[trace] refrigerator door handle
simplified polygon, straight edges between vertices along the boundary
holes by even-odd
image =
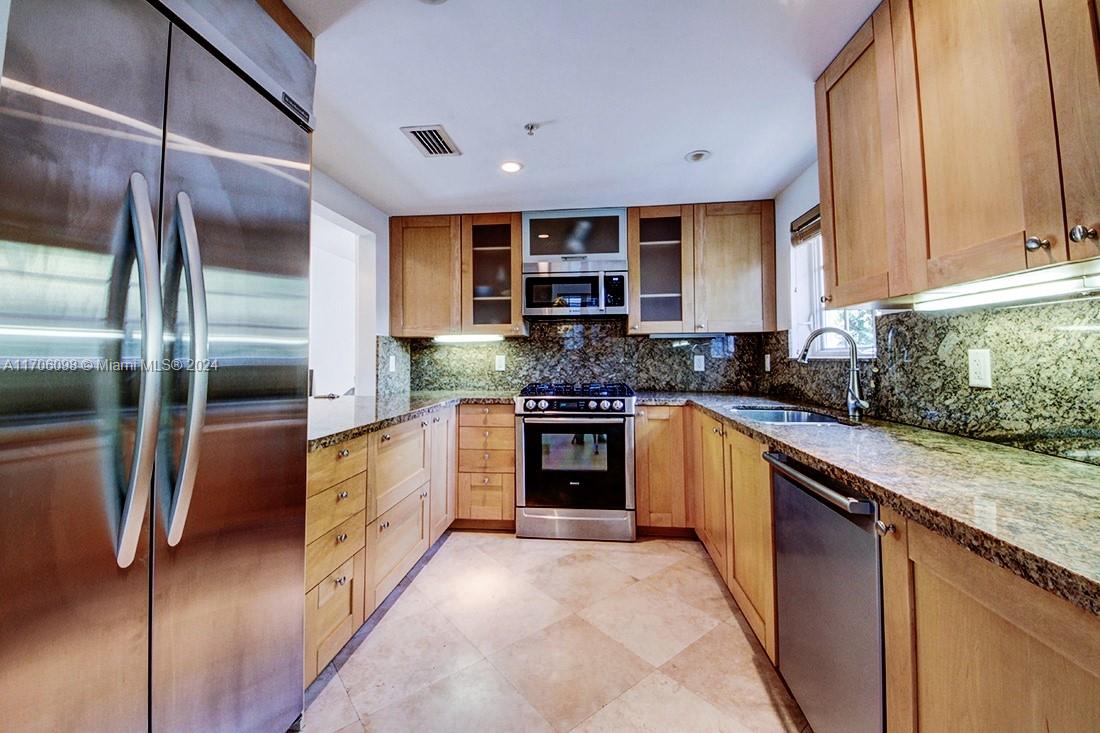
[[[116,551],[116,560],[120,568],[129,567],[134,560],[148,503],[153,469],[159,414],[161,377],[158,363],[163,345],[162,305],[156,231],[147,180],[140,172],[133,172],[130,177],[127,194],[130,219],[134,234],[139,285],[142,345],[142,362],[132,463],[124,502]]]
[[[191,337],[189,388],[186,423],[178,470],[167,523],[167,544],[175,547],[181,540],[193,493],[208,397],[208,318],[206,294],[197,230],[190,196],[183,191],[177,195],[176,222],[182,257],[183,273],[187,280],[187,290],[190,313]]]

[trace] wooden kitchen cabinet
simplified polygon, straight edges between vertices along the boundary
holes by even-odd
[[[676,406],[645,406],[638,407],[635,419],[635,471],[637,523],[639,527],[659,527],[682,528],[689,527],[687,485],[685,480],[684,417],[687,408]]]
[[[521,216],[518,212],[497,214],[475,214],[462,216],[462,249],[461,260],[462,282],[462,332],[511,336],[527,335],[527,328],[522,316],[522,239]]]
[[[414,419],[368,434],[367,487],[367,523],[371,522],[430,479],[431,471],[431,437],[430,424],[427,419]]]
[[[365,568],[366,556],[362,549],[305,594],[305,631],[304,679],[306,688],[365,621],[364,596]]]
[[[1044,31],[1044,11],[1049,2],[989,0],[889,0],[894,39],[905,208],[906,248],[913,292],[1019,271],[1068,259],[1057,136],[1047,55],[1049,43]],[[1050,245],[1029,251],[1024,244],[1033,237]],[[1059,68],[1077,66],[1073,61],[1063,62],[1061,49],[1053,51]],[[1061,30],[1067,36],[1079,36],[1083,31],[1066,27]],[[1089,131],[1091,147],[1096,145],[1094,125]]]
[[[891,733],[955,731],[1054,731],[1080,733],[1095,731],[1100,720],[1100,619],[991,563],[937,534],[883,507],[882,519],[896,528],[882,540],[884,630],[885,634],[887,726]]]
[[[630,295],[628,330],[631,335],[695,332],[694,315],[695,268],[694,263],[694,207],[690,205],[673,205],[632,208],[628,210],[628,252]]]
[[[895,74],[889,3],[883,3],[815,82],[816,94],[822,245],[825,274],[825,299],[829,307],[844,307],[911,293],[904,247],[904,221],[902,199],[902,177]]]
[[[376,609],[429,548],[430,521],[429,506],[430,486],[425,483],[378,517],[366,529],[367,578],[365,584],[365,603],[368,614]]]
[[[307,453],[307,496],[312,496],[354,476],[363,474],[366,470],[367,450],[367,437],[359,437]]]
[[[773,662],[777,661],[775,587],[774,518],[770,467],[761,456],[768,447],[735,430],[725,430],[726,468],[732,523],[730,527],[732,550],[728,586],[743,614]]]
[[[725,447],[722,423],[701,412],[697,412],[695,422],[696,474],[701,486],[702,510],[701,522],[697,527],[697,533],[723,579],[729,582],[732,539],[730,532],[731,518],[729,514],[731,506],[725,476]]]
[[[516,465],[514,408],[512,404],[497,404],[487,405],[465,404],[458,407],[458,474],[456,519],[463,527],[503,528],[515,518],[515,478]]]
[[[431,418],[430,449],[431,453],[430,492],[430,523],[429,546],[433,544],[453,522],[456,516],[457,494],[457,440],[455,411],[453,407],[441,411]]]
[[[514,521],[515,515],[515,475],[511,473],[459,473],[457,518],[467,520]]]
[[[461,216],[414,216],[410,217],[394,217],[390,219],[390,287],[391,335],[397,337],[426,337],[460,332],[462,326],[461,303]]]
[[[694,207],[694,286],[695,324],[691,331],[713,333],[758,332],[775,330],[775,244],[774,201],[700,204]]]

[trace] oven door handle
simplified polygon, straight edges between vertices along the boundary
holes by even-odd
[[[583,417],[523,417],[522,419],[525,424],[549,424],[572,423],[606,423],[625,424],[627,416],[615,417],[591,417],[585,416]]]

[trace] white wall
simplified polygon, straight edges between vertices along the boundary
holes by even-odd
[[[309,365],[313,372],[314,394],[343,394],[357,385],[358,334],[357,323],[359,235],[315,213],[311,218],[310,271],[310,324]]]
[[[355,385],[357,395],[373,395],[376,391],[376,335],[389,335],[389,291],[388,274],[389,234],[388,215],[357,195],[323,172],[315,168],[313,172],[313,197],[315,213],[357,234],[359,238],[359,254],[357,267],[358,297],[356,312],[356,338],[357,344]]]
[[[820,203],[818,168],[816,161],[804,171],[785,189],[776,196],[776,274],[777,322],[779,330],[789,330],[791,322],[791,307],[790,296],[791,290],[790,223],[814,206]]]

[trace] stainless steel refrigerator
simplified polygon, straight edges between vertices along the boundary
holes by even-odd
[[[6,729],[26,731],[286,731],[302,711],[302,604],[308,324],[309,116],[313,65],[250,0],[0,0],[0,544],[0,719]]]

